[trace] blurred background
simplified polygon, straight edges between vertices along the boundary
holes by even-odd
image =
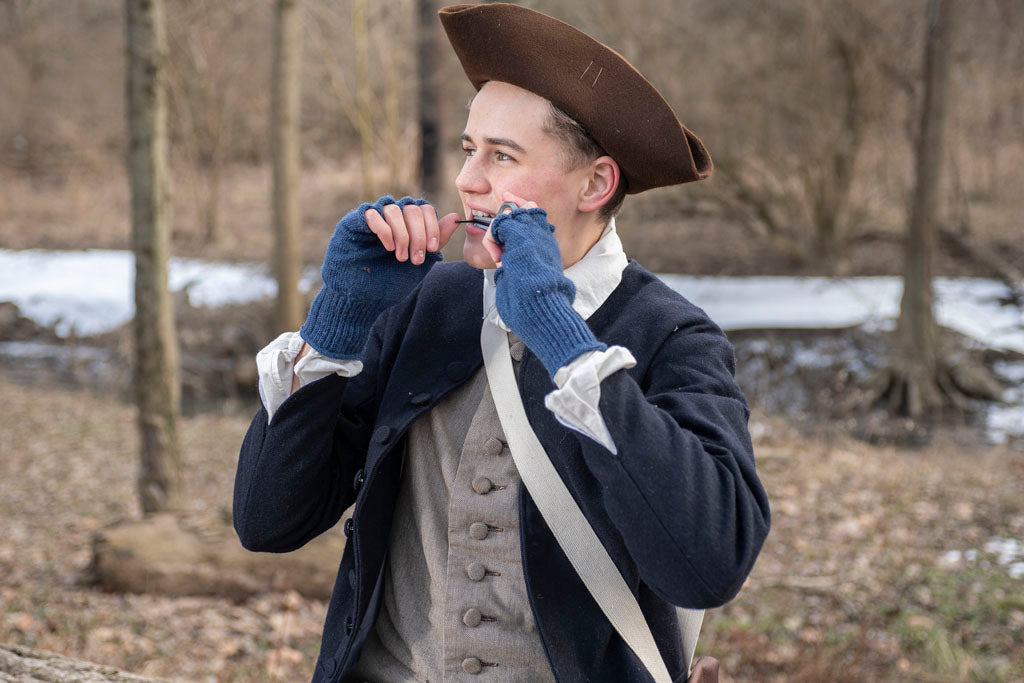
[[[319,284],[318,267],[337,219],[380,194],[428,196],[442,213],[460,209],[454,184],[471,87],[440,30],[436,0],[163,0],[0,0],[0,420],[0,666],[78,666],[24,648],[179,680],[308,680],[315,662],[329,590],[344,538],[331,532],[304,557],[270,559],[241,552],[230,528],[231,488],[238,445],[258,404],[254,356],[269,340],[300,323]],[[618,50],[644,73],[710,150],[716,169],[709,180],[628,197],[616,222],[627,253],[708,312],[735,343],[738,379],[748,398],[758,465],[773,505],[773,531],[745,590],[728,606],[708,613],[698,650],[722,659],[726,680],[851,680],[1004,681],[1024,679],[1024,47],[1024,4],[1019,0],[722,0],[536,1],[520,3],[567,21]],[[146,9],[156,7],[157,58],[146,64]],[[462,258],[458,234],[445,258]]]

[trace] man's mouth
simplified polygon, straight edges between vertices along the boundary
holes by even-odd
[[[472,217],[468,219],[456,221],[459,223],[470,223],[483,226],[489,226],[493,218],[493,214],[481,210],[471,209]]]

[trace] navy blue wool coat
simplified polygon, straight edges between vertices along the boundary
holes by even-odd
[[[718,607],[737,595],[769,531],[769,505],[756,471],[748,428],[749,407],[734,380],[734,351],[719,327],[702,311],[631,260],[617,288],[587,322],[601,342],[628,347],[638,365],[615,372],[601,383],[600,409],[619,452],[615,455],[589,438],[559,424],[542,400],[554,387],[543,365],[527,351],[522,358],[518,382],[528,419],[555,466],[639,602],[674,680],[686,680],[674,605],[696,608]],[[356,660],[379,611],[382,576],[410,424],[483,366],[479,338],[482,321],[482,272],[461,262],[436,265],[406,301],[385,311],[377,320],[364,351],[364,372],[350,379],[332,375],[301,388],[284,402],[268,426],[265,409],[255,416],[242,445],[234,491],[234,525],[243,545],[252,551],[291,552],[337,523],[345,509],[355,503],[354,517],[346,524],[347,542],[329,606],[314,681],[337,681]],[[531,606],[548,659],[559,681],[651,681],[650,675],[606,619],[561,550],[526,489],[521,488],[519,511],[524,572]]]

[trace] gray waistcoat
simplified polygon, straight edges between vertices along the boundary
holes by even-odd
[[[418,681],[450,681],[537,682],[554,681],[529,605],[523,573],[518,521],[520,479],[504,437],[489,389],[484,368],[412,425],[409,435],[404,474],[394,516],[381,610],[355,667],[346,675],[346,680],[381,682]],[[522,343],[513,337],[513,359],[522,358]]]

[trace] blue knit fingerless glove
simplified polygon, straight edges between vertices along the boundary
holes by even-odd
[[[328,357],[336,359],[358,359],[369,336],[372,325],[381,312],[404,299],[419,283],[434,264],[442,260],[441,253],[426,252],[423,265],[414,265],[411,261],[399,262],[393,252],[387,251],[365,222],[364,213],[371,208],[379,211],[388,204],[397,204],[400,208],[410,204],[425,205],[427,200],[404,197],[396,202],[391,196],[385,195],[374,204],[364,203],[344,217],[337,225],[329,244],[321,270],[324,285],[313,301],[307,319],[299,332],[301,337],[313,348]]]
[[[583,353],[608,347],[598,341],[583,319],[572,307],[576,287],[562,272],[560,250],[553,234],[554,226],[548,223],[546,211],[538,208],[516,210],[495,217],[491,224],[491,233],[497,243],[503,245],[502,266],[495,272],[496,304],[501,318],[542,362],[552,379],[557,371]]]

